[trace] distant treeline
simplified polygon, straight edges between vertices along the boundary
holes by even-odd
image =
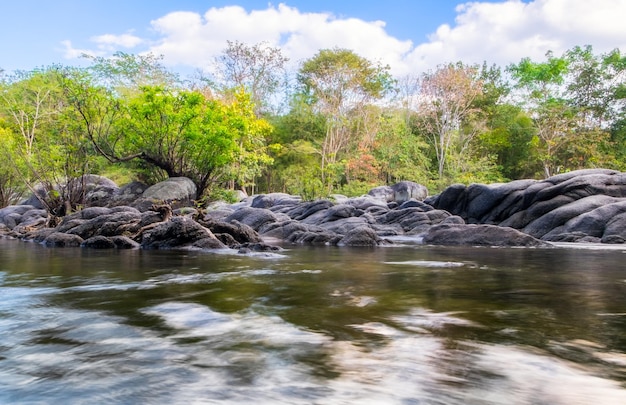
[[[228,197],[229,190],[242,189],[249,193],[284,191],[310,199],[336,193],[356,196],[375,186],[409,180],[426,185],[433,193],[452,183],[498,182],[523,178],[540,178],[581,168],[603,167],[624,170],[626,166],[626,58],[618,51],[597,55],[590,46],[576,47],[559,56],[548,53],[542,62],[525,58],[512,66],[470,65],[460,62],[445,64],[423,74],[392,77],[389,67],[366,59],[347,49],[323,49],[291,72],[281,50],[263,43],[251,45],[231,41],[205,72],[184,79],[163,65],[161,57],[118,53],[109,58],[90,57],[87,68],[56,65],[25,72],[2,72],[0,80],[0,207],[17,201],[24,195],[38,188],[43,202],[53,214],[81,208],[81,192],[66,181],[87,174],[102,174],[121,184],[135,180],[151,183],[169,176],[187,176],[195,182],[200,193],[199,204],[211,199]]]

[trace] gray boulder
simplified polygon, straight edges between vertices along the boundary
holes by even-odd
[[[409,181],[402,181],[391,186],[394,193],[393,201],[400,204],[407,201],[414,199],[415,200],[421,201],[425,200],[428,196],[428,191],[426,187],[422,185]]]
[[[377,234],[373,229],[367,226],[361,226],[359,227],[353,228],[344,235],[337,243],[338,246],[377,246],[383,243],[383,241]]]
[[[190,218],[184,217],[175,217],[170,220],[159,224],[148,232],[144,232],[141,242],[141,247],[147,249],[180,249],[196,247],[197,248],[208,248],[212,249],[225,247],[209,230]]]
[[[42,243],[44,246],[51,247],[80,247],[84,240],[84,239],[77,235],[73,234],[69,234],[58,232],[53,232],[44,239]]]
[[[439,224],[431,227],[423,236],[423,243],[437,245],[456,245],[479,246],[501,246],[536,247],[547,247],[551,246],[548,242],[542,241],[512,228],[489,225],[461,224]]]
[[[291,207],[301,202],[300,198],[289,194],[281,193],[269,193],[255,196],[252,200],[251,207],[256,208],[272,208],[276,206],[287,206]]]
[[[154,201],[160,201],[170,203],[177,203],[182,206],[189,205],[192,201],[196,199],[197,188],[193,181],[185,177],[172,177],[151,186],[142,193],[142,198]]]
[[[224,243],[227,245],[235,244],[239,245],[241,244],[260,243],[262,240],[258,233],[251,227],[247,225],[235,220],[228,222],[207,218],[198,222],[207,228],[219,239],[223,242],[225,237],[220,235],[228,235],[229,239],[233,238],[231,243]]]
[[[263,208],[243,207],[235,211],[224,219],[227,222],[237,221],[250,227],[259,233],[263,233],[263,228],[278,221],[278,217],[270,210]]]
[[[402,181],[390,186],[382,186],[371,189],[368,193],[368,195],[374,198],[388,203],[391,202],[395,202],[401,204],[410,200],[424,201],[428,196],[428,191],[425,186],[409,181]]]
[[[119,188],[116,193],[112,196],[110,206],[129,205],[133,204],[136,200],[142,196],[145,191],[149,188],[148,185],[138,181],[134,181]]]
[[[113,240],[104,236],[94,236],[83,241],[80,246],[85,248],[102,249],[112,249],[117,247]]]

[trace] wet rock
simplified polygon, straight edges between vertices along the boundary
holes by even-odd
[[[117,247],[114,241],[104,236],[95,236],[85,240],[81,243],[81,247],[87,248],[100,249],[112,249]]]
[[[336,243],[340,246],[377,246],[383,243],[383,241],[376,233],[372,228],[364,226],[354,228],[347,232],[346,235]]]
[[[77,235],[73,234],[69,234],[58,232],[52,232],[43,240],[42,245],[49,247],[80,247],[84,240],[84,239]]]
[[[424,244],[443,245],[491,246],[545,247],[552,246],[548,243],[540,240],[512,228],[492,225],[458,224],[441,224],[431,227],[423,236],[423,240]]]
[[[140,243],[142,248],[149,249],[171,249],[195,247],[212,249],[225,247],[209,230],[190,218],[184,217],[175,217],[170,220],[159,224],[148,232],[145,232]]]
[[[199,221],[202,225],[209,229],[220,240],[224,241],[220,235],[228,235],[228,240],[232,240],[232,243],[225,243],[230,246],[233,244],[257,243],[262,242],[262,240],[258,233],[251,227],[238,221],[234,220],[230,222],[221,221],[210,218],[206,218],[205,220]]]

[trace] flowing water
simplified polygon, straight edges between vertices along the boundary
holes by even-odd
[[[51,249],[29,243],[0,239],[0,404],[539,404],[626,404],[626,247],[563,246],[551,249],[452,248],[421,246],[404,240],[401,246],[367,249],[324,247],[289,247],[279,254],[238,255],[227,252],[126,251],[75,249]]]

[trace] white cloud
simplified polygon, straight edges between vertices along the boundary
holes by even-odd
[[[407,59],[409,65],[421,71],[440,63],[462,61],[470,63],[480,63],[485,61],[503,66],[517,62],[525,56],[540,61],[550,49],[557,55],[575,46],[593,45],[595,52],[606,52],[616,48],[626,50],[626,31],[623,27],[623,17],[626,13],[626,0],[538,0],[523,2],[519,0],[510,0],[500,3],[473,2],[457,6],[457,16],[454,27],[442,26],[429,38],[429,42],[416,46]]]
[[[152,22],[153,29],[162,37],[159,43],[150,48],[152,52],[164,55],[166,62],[187,64],[200,68],[207,68],[216,56],[225,48],[227,40],[236,40],[244,43],[253,44],[265,41],[271,45],[281,47],[286,55],[295,62],[311,57],[320,49],[338,47],[353,49],[357,53],[374,61],[380,61],[391,64],[399,64],[403,55],[411,50],[412,45],[411,41],[401,41],[386,33],[384,23],[380,21],[369,22],[352,18],[340,19],[326,13],[302,13],[295,8],[280,4],[276,7],[271,5],[265,10],[247,11],[241,7],[237,6],[210,9],[202,16],[196,13],[184,12],[171,13]]]
[[[63,47],[63,52],[64,58],[69,59],[77,59],[83,57],[84,55],[95,56],[102,56],[105,54],[100,51],[96,51],[89,49],[83,49],[75,48],[70,40],[65,40],[60,43]]]
[[[509,0],[499,2],[469,2],[458,6],[455,23],[441,25],[424,43],[416,44],[409,40],[396,38],[387,33],[385,22],[338,17],[327,13],[306,13],[284,4],[250,11],[238,6],[211,8],[203,14],[192,12],[173,12],[150,22],[157,40],[149,42],[131,34],[115,35],[103,35],[92,38],[98,53],[121,47],[131,48],[144,45],[142,50],[164,55],[166,64],[206,69],[225,47],[227,40],[235,40],[252,45],[263,41],[282,48],[286,56],[296,63],[311,57],[320,49],[337,47],[348,48],[373,61],[380,61],[391,66],[393,74],[419,73],[443,63],[461,61],[468,63],[495,63],[503,67],[526,56],[541,60],[549,49],[558,55],[576,45],[592,45],[595,52],[606,52],[617,47],[626,51],[626,31],[623,27],[623,17],[626,13],[626,0]],[[66,56],[86,51],[74,49],[67,40]]]
[[[129,34],[114,35],[112,34],[105,34],[90,38],[90,41],[96,44],[96,49],[86,49],[75,48],[73,44],[70,40],[65,40],[61,42],[63,49],[63,54],[66,59],[75,59],[83,57],[84,55],[95,56],[105,56],[118,50],[121,48],[134,48],[145,42],[142,38]]]
[[[97,44],[99,48],[106,49],[116,49],[120,47],[125,48],[133,48],[145,42],[140,38],[136,36],[129,34],[116,35],[110,34],[95,36],[90,39]]]

